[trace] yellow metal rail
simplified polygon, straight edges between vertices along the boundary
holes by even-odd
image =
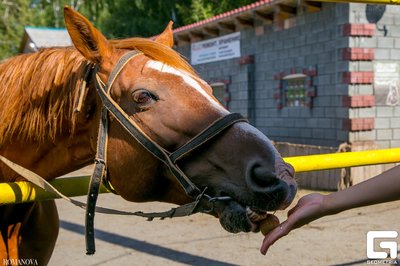
[[[351,152],[326,154],[303,156],[289,157],[284,158],[285,161],[290,164],[295,168],[296,172],[304,172],[348,167],[372,165],[377,164],[383,164],[400,162],[400,148],[393,148],[391,149],[387,149],[368,151]]]
[[[381,4],[394,5],[398,5],[400,4],[400,0],[313,0],[311,1],[320,2],[329,2],[348,3],[358,3],[375,4]]]
[[[400,162],[400,148],[392,148],[394,149],[340,153],[313,155],[305,156],[287,157],[283,159],[295,168],[296,172],[304,172],[339,168],[379,164],[383,164]],[[46,192],[34,185],[28,182],[21,181],[12,183],[0,183],[0,205],[27,202],[46,200],[55,198],[53,194]],[[89,179],[88,175],[79,177],[59,178],[51,182],[56,188],[64,194],[70,197],[86,195],[88,186]],[[108,191],[102,186],[101,191],[103,193]]]
[[[56,198],[54,194],[47,192],[33,184],[29,182],[23,181],[7,183],[0,183],[0,205],[9,204],[28,202],[47,200]],[[78,196],[86,195],[88,190],[89,176],[82,176],[78,177],[73,177],[61,178],[53,180],[50,183],[61,192],[67,196],[71,197]],[[104,193],[108,191],[103,187],[100,187],[100,192]]]

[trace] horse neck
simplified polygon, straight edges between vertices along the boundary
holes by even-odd
[[[98,130],[101,108],[101,103],[96,91],[94,83],[94,75],[91,75],[87,88],[87,93],[84,99],[80,112],[74,115],[74,129],[69,128],[65,128],[58,133],[54,138],[49,136],[41,140],[32,140],[20,139],[17,137],[8,140],[0,146],[0,155],[4,156],[9,159],[33,171],[48,180],[72,172],[92,163],[95,156]],[[23,179],[4,165],[0,163],[0,182],[6,182],[22,180]],[[71,121],[64,121],[66,126],[72,124]]]

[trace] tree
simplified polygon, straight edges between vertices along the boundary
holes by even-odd
[[[69,5],[76,9],[82,9],[82,13],[92,19],[97,17],[103,7],[104,0],[68,0],[0,0],[0,60],[7,58],[18,53],[25,26],[32,26],[53,27],[57,28],[64,27],[63,10],[63,5]]]
[[[162,0],[121,0],[117,1],[109,1],[107,12],[104,12],[98,21],[98,25],[103,32],[109,37],[117,38],[139,36],[149,37],[160,33],[168,23],[171,20],[177,22],[177,15],[175,9],[176,3],[179,1],[175,0],[164,1]]]
[[[147,37],[159,34],[164,28],[170,20],[174,20],[174,28],[205,19],[232,9],[254,2],[254,0],[167,0],[121,0],[117,1],[107,0],[107,11],[102,14],[101,18],[97,21],[100,28],[107,36],[116,38],[136,36],[142,36]]]
[[[209,18],[216,15],[239,7],[255,2],[254,0],[233,0],[235,1],[229,0],[191,0],[189,4],[185,3],[185,1],[178,1],[183,3],[177,3],[176,8],[180,15],[183,19],[184,24],[188,24],[192,23]]]
[[[159,34],[164,28],[170,20],[174,20],[174,28],[211,17],[217,14],[254,2],[254,0],[144,0],[0,0],[0,60],[18,53],[21,40],[25,26],[64,27],[63,12],[63,6],[68,5],[79,11],[91,21],[109,38],[120,38],[136,36],[150,37]]]
[[[18,53],[19,43],[20,43],[24,25],[28,24],[34,21],[35,16],[30,7],[30,0],[1,0],[0,11],[0,58],[3,59],[14,54]]]

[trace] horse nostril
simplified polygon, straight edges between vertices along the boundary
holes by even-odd
[[[260,165],[256,165],[254,166],[253,166],[248,174],[248,182],[251,188],[261,189],[273,186],[275,184],[279,181],[276,176],[275,172],[272,171],[266,167],[264,167]]]

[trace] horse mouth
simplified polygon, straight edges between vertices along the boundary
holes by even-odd
[[[267,211],[263,211],[255,210],[248,206],[244,206],[235,201],[231,201],[228,203],[226,203],[224,207],[216,210],[221,226],[227,231],[231,233],[248,232],[252,232],[256,233],[260,231],[260,223],[265,220],[268,214]]]
[[[252,227],[251,232],[259,232],[260,230],[260,225],[262,221],[266,220],[269,214],[266,212],[260,212],[252,210],[250,207],[247,207],[246,210],[246,214],[248,218],[250,221]]]
[[[296,193],[296,189],[291,186],[285,195],[282,195],[279,200],[270,202],[270,204],[266,205],[262,208],[253,205],[249,205],[243,202],[237,201],[234,198],[230,201],[226,202],[222,202],[216,206],[215,210],[218,218],[222,227],[227,231],[232,233],[247,232],[252,232],[256,233],[260,231],[260,224],[268,218],[266,217],[277,210],[282,210],[288,207],[293,200],[294,196]]]

